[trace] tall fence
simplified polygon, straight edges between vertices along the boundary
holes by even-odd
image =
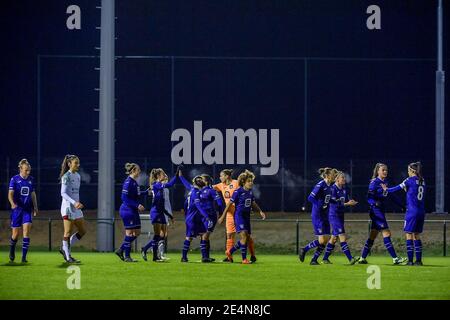
[[[317,180],[317,169],[324,166],[336,167],[348,173],[348,186],[354,198],[361,202],[356,211],[366,211],[365,196],[375,162],[383,161],[389,165],[389,178],[394,183],[400,183],[407,175],[407,163],[422,160],[427,185],[426,212],[434,212],[435,176],[433,155],[429,145],[434,140],[435,116],[431,106],[435,98],[434,81],[435,60],[410,58],[305,57],[148,56],[116,55],[116,154],[115,163],[116,209],[119,205],[120,184],[125,177],[123,167],[125,162],[133,161],[139,163],[147,173],[150,168],[161,167],[172,175],[175,169],[170,158],[171,149],[174,145],[170,138],[173,131],[178,128],[192,129],[194,120],[203,120],[203,129],[216,128],[222,132],[228,128],[280,129],[280,170],[276,176],[257,176],[256,187],[259,200],[266,210],[298,212],[303,206],[310,189]],[[37,63],[35,145],[27,154],[0,157],[0,209],[8,209],[6,197],[8,180],[17,172],[17,162],[24,156],[32,162],[41,209],[56,209],[60,200],[57,179],[62,158],[67,152],[81,155],[82,179],[81,196],[88,208],[97,208],[98,138],[98,56],[74,55],[36,55]],[[202,172],[210,173],[217,179],[219,171],[226,166],[241,170],[249,167],[259,173],[259,167],[236,165],[196,165],[187,167],[189,175]],[[177,187],[173,193],[174,207],[182,208],[183,187]],[[65,122],[67,110],[76,110],[76,115]],[[67,70],[78,70],[71,77],[67,78]],[[446,192],[446,202],[450,204],[450,193]],[[400,106],[408,106],[407,112],[401,111]],[[389,211],[398,211],[398,207],[392,206]],[[420,130],[412,139],[411,134]],[[68,136],[64,132],[77,133]]]
[[[335,159],[330,161],[309,159],[306,174],[303,159],[295,158],[281,158],[279,173],[273,176],[259,176],[259,167],[239,165],[232,166],[237,174],[247,168],[254,170],[257,175],[254,190],[258,202],[265,211],[297,212],[309,210],[309,204],[306,199],[315,183],[319,180],[317,169],[327,164],[345,172],[347,179],[347,187],[353,198],[360,202],[358,206],[349,210],[350,212],[367,212],[368,208],[366,200],[367,190],[373,163],[362,159],[339,160]],[[36,168],[34,164],[36,159],[30,158],[32,166],[32,175],[36,178],[38,199],[40,210],[51,210],[59,207],[61,199],[58,178],[61,159],[57,158],[47,158],[41,159],[40,168]],[[166,170],[169,175],[174,173],[174,169],[169,158],[142,158],[130,156],[126,158],[116,158],[115,202],[117,211],[121,203],[120,196],[122,181],[126,178],[123,168],[123,164],[130,161],[137,162],[144,171],[138,181],[143,190],[148,186],[148,174],[151,168],[160,167]],[[81,200],[87,209],[97,209],[97,159],[82,157],[80,171],[82,182],[80,191],[81,195]],[[0,160],[0,211],[9,209],[7,198],[9,179],[17,173],[17,159],[6,158]],[[184,176],[191,177],[201,173],[207,173],[212,175],[217,183],[220,170],[231,166],[220,165],[197,165],[195,166],[185,166]],[[392,184],[401,182],[407,177],[406,166],[407,160],[389,161],[389,178]],[[181,184],[177,184],[171,191],[172,206],[177,210],[181,209],[184,201],[185,189]],[[432,212],[434,208],[434,186],[432,178],[426,177],[427,185],[427,193],[425,199],[427,212]],[[401,212],[401,207],[394,202],[388,204],[388,212]],[[404,194],[400,192],[396,196],[400,203],[405,201]],[[432,167],[432,163],[424,161],[424,165]],[[148,205],[148,200],[143,196],[142,201]]]
[[[311,229],[311,220],[305,219],[270,219],[264,220],[252,219],[252,235],[255,239],[257,250],[261,252],[292,254],[298,254],[299,248],[315,238]],[[61,239],[63,230],[62,219],[34,217],[33,222],[33,228],[31,236],[32,246],[41,250],[56,251],[61,245]],[[447,256],[447,226],[448,220],[426,220],[422,238],[425,254]],[[96,251],[96,223],[112,223],[114,232],[112,247],[117,248],[123,242],[124,230],[121,220],[116,218],[99,220],[95,218],[86,218],[87,233],[74,250]],[[346,232],[349,236],[348,242],[353,252],[358,252],[362,247],[370,231],[370,220],[358,219],[348,219],[346,223]],[[184,237],[185,226],[183,221],[177,221],[174,226],[169,227],[168,250],[176,252],[180,250]],[[402,229],[404,220],[388,220],[392,234],[392,240],[399,253],[406,251],[404,237]],[[152,229],[148,216],[142,216],[142,234],[135,243],[134,252],[139,252],[140,247],[152,238]],[[211,237],[211,249],[216,252],[224,252],[226,239],[223,228],[217,226]],[[9,237],[8,218],[0,217],[0,247],[7,247]],[[381,240],[373,246],[373,252],[383,252],[384,248]],[[197,250],[198,245],[194,240],[192,249]]]

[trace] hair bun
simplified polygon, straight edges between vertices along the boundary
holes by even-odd
[[[20,160],[18,164],[19,169],[22,165],[30,165],[27,159],[25,158],[24,158]]]

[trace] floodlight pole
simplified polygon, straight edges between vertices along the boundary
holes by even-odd
[[[114,149],[115,137],[114,133],[115,111],[115,93],[114,89],[115,73],[115,0],[101,0],[101,7],[100,47],[99,110],[99,143],[98,174],[98,197],[97,248],[98,251],[113,251],[113,226],[112,219],[115,215],[114,194],[115,179],[114,174]]]
[[[444,98],[445,74],[443,70],[443,7],[442,0],[438,0],[437,17],[437,60],[436,83],[436,142],[435,168],[436,172],[435,183],[435,213],[444,213],[445,195],[444,191],[445,185],[445,165],[444,158],[445,148],[444,110]]]

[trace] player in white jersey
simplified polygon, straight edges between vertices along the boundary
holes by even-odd
[[[80,210],[84,207],[80,200],[79,194],[81,179],[80,175],[78,172],[80,165],[80,159],[75,155],[66,155],[62,163],[60,175],[61,185],[61,195],[62,199],[61,210],[61,214],[63,219],[64,231],[62,245],[60,252],[63,256],[66,262],[73,263],[77,263],[81,262],[71,257],[71,246],[72,246],[85,235],[86,231],[84,223],[83,212]],[[77,232],[71,234],[71,230],[76,226]]]

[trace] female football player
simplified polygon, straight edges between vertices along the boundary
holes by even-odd
[[[167,260],[171,259],[165,255],[167,250],[168,233],[168,229],[169,225],[173,225],[175,221],[174,218],[170,201],[170,192],[168,188],[164,188],[164,192],[165,212],[166,224],[161,224],[161,233],[160,235],[161,239],[158,244],[158,257],[163,260]],[[162,182],[164,183],[168,183],[168,177]]]
[[[314,232],[318,239],[311,242],[302,249],[299,255],[300,262],[303,262],[306,254],[310,249],[317,247],[316,251],[310,263],[312,265],[318,265],[317,260],[323,251],[327,242],[328,242],[330,233],[330,225],[328,215],[329,203],[331,196],[331,185],[334,180],[337,170],[327,167],[325,168],[320,168],[318,171],[322,179],[314,188],[308,198],[308,201],[312,203],[312,221]]]
[[[403,181],[400,185],[390,188],[383,186],[385,191],[392,193],[403,189],[406,193],[406,200],[407,206],[405,218],[404,230],[406,237],[406,244],[408,260],[407,265],[423,265],[422,260],[422,243],[419,235],[423,232],[423,228],[425,216],[425,209],[424,200],[426,188],[425,187],[425,181],[422,175],[422,166],[420,162],[415,162],[408,165],[408,173],[409,177]],[[415,250],[416,262],[413,261]]]
[[[191,185],[183,176],[181,170],[177,170],[177,174],[185,187],[189,192],[186,199],[185,206],[185,213],[186,235],[183,246],[181,262],[188,262],[188,258],[187,256],[190,246],[192,240],[200,235],[201,238],[200,245],[202,257],[202,262],[207,263],[213,262],[215,260],[208,257],[207,248],[207,243],[205,236],[208,230],[213,228],[213,222],[205,209],[205,203],[202,203],[200,197],[201,191],[206,185],[202,177],[198,176],[194,177]]]
[[[121,195],[122,204],[121,205],[119,211],[121,217],[125,228],[125,235],[123,243],[115,253],[123,262],[136,262],[136,260],[132,259],[130,254],[131,252],[132,244],[140,234],[141,224],[139,213],[142,213],[145,209],[143,205],[139,203],[139,198],[140,192],[137,180],[141,172],[139,165],[135,163],[125,163],[125,170],[127,175],[128,175],[123,184]]]
[[[165,183],[163,182],[169,179],[167,175],[162,168],[151,169],[149,181],[152,198],[152,205],[150,211],[150,216],[153,227],[154,233],[153,239],[146,244],[141,250],[141,253],[144,260],[148,260],[146,255],[149,248],[152,247],[153,251],[153,261],[158,262],[165,261],[158,256],[158,244],[161,239],[161,234],[162,226],[167,224],[166,217],[164,190],[166,188],[171,188],[175,183],[177,178],[175,175],[169,182]]]
[[[368,193],[368,202],[370,206],[369,214],[371,221],[371,229],[369,237],[366,242],[362,251],[361,257],[357,263],[366,264],[368,263],[366,259],[373,245],[374,241],[379,233],[382,233],[385,246],[392,258],[394,264],[400,264],[406,261],[404,258],[397,256],[391,240],[391,233],[385,216],[386,208],[385,204],[388,194],[387,190],[382,190],[387,186],[388,166],[382,163],[377,163],[373,171],[372,180],[370,181]]]
[[[60,174],[62,203],[61,206],[61,214],[63,219],[64,231],[62,245],[59,252],[61,253],[65,261],[71,263],[77,263],[81,262],[71,256],[71,247],[85,235],[86,231],[82,209],[84,206],[80,201],[80,191],[81,177],[79,173],[80,161],[76,155],[66,155],[62,162]],[[71,230],[75,227],[78,231],[71,235]]]
[[[11,224],[12,234],[10,240],[10,251],[9,256],[10,262],[14,262],[15,258],[15,250],[18,239],[21,232],[23,237],[22,244],[22,263],[27,263],[27,255],[30,242],[30,234],[32,223],[32,213],[35,217],[38,212],[38,208],[34,182],[34,178],[30,176],[31,166],[27,160],[28,159],[23,159],[18,164],[19,172],[20,173],[11,178],[9,185],[8,199],[11,206]]]
[[[331,187],[331,194],[329,210],[329,219],[332,230],[332,235],[326,247],[322,263],[329,264],[331,263],[329,257],[334,249],[337,241],[339,239],[342,251],[348,259],[351,265],[353,265],[359,260],[352,256],[347,243],[347,238],[344,226],[344,218],[345,208],[349,206],[355,206],[358,202],[350,198],[349,194],[345,187],[346,182],[344,173],[340,171],[337,171],[335,177],[335,182]]]
[[[221,182],[213,186],[215,190],[221,193],[225,202],[225,205],[229,203],[234,191],[238,189],[239,185],[237,180],[232,179],[233,170],[229,169],[225,169],[220,172],[219,178]],[[230,250],[235,244],[235,236],[236,232],[234,220],[234,216],[235,206],[230,206],[225,220],[226,228],[227,239],[226,244],[226,249],[225,253]],[[250,252],[250,262],[256,262],[255,250],[253,238],[250,236],[248,244],[248,248]],[[233,262],[232,258],[226,257],[222,262]]]
[[[242,264],[248,264],[253,263],[247,259],[247,248],[251,233],[250,214],[252,209],[259,212],[263,220],[267,217],[265,214],[260,208],[256,202],[252,191],[255,175],[247,169],[245,172],[241,173],[238,178],[239,187],[233,194],[229,202],[226,206],[221,217],[219,219],[219,223],[222,223],[228,213],[231,206],[235,206],[235,227],[237,232],[240,236],[240,241],[234,246],[226,252],[228,259],[232,259],[232,253],[240,248],[242,257]]]
[[[212,177],[207,174],[202,174],[201,176],[205,184],[205,186],[201,189],[200,198],[201,204],[204,209],[207,213],[210,221],[212,221],[211,227],[206,224],[209,222],[203,219],[206,225],[207,231],[203,237],[203,239],[206,243],[206,257],[210,259],[210,234],[214,231],[218,218],[218,212],[222,213],[224,209],[222,198],[218,192],[212,187]],[[215,261],[212,257],[210,260]]]

